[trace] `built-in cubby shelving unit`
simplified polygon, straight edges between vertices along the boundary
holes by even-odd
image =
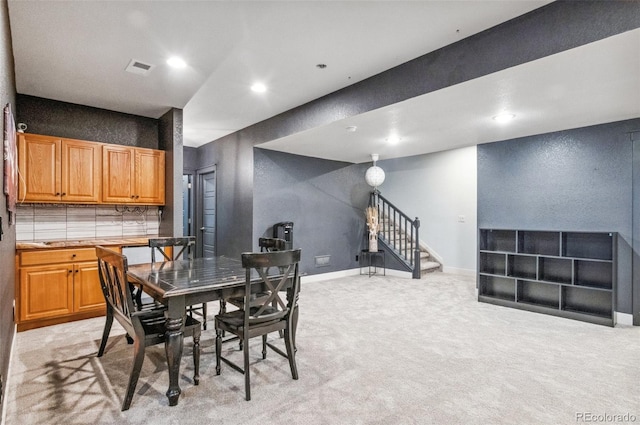
[[[574,232],[491,229],[479,229],[478,282],[478,301],[569,318],[603,325],[614,326],[614,305],[616,286],[616,258],[617,232]]]

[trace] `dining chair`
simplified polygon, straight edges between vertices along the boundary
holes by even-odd
[[[258,244],[260,248],[260,252],[268,252],[281,251],[285,249],[285,240],[278,238],[259,238]],[[226,303],[232,304],[239,309],[242,309],[244,305],[244,297],[240,296],[238,297],[232,297],[225,300],[221,304],[220,310],[223,314],[226,310]],[[266,292],[252,293],[252,302],[259,302],[270,294]],[[241,351],[243,347],[241,340],[239,347]],[[279,332],[280,337],[284,336],[282,331]]]
[[[250,387],[249,348],[248,342],[251,338],[262,336],[262,358],[266,359],[267,347],[288,359],[293,380],[298,378],[293,337],[294,317],[293,313],[296,309],[299,290],[299,265],[301,249],[259,253],[245,253],[241,255],[242,264],[245,269],[244,305],[243,309],[222,313],[215,316],[216,338],[216,375],[221,374],[221,361],[223,361],[235,370],[245,374],[245,397],[248,402],[251,398]],[[242,368],[222,355],[222,332],[228,332],[237,336],[243,343],[244,364]],[[267,334],[284,330],[285,352],[267,341]],[[269,293],[268,297],[258,300],[251,297],[252,289],[261,287],[262,291]],[[290,294],[287,303],[279,296],[286,287],[291,281]],[[283,268],[275,276],[268,273],[271,268]]]
[[[97,357],[103,357],[114,317],[126,331],[133,341],[134,349],[134,358],[126,394],[121,407],[122,412],[129,409],[145,357],[145,347],[165,342],[165,306],[151,305],[148,309],[138,310],[134,304],[132,296],[127,279],[127,258],[117,252],[97,245],[96,252],[98,260],[98,266],[99,278],[107,306],[105,325],[101,342]],[[199,371],[201,323],[187,315],[184,327],[184,335],[193,337],[194,384],[199,385]]]
[[[151,249],[151,262],[156,263],[156,253],[160,254],[160,261],[172,261],[182,259],[185,253],[188,259],[193,259],[193,253],[195,242],[195,236],[187,236],[183,237],[150,238],[148,244]],[[187,306],[187,312],[193,319],[194,314],[202,318],[202,326],[205,331],[207,328],[207,304],[203,303],[198,305],[193,305]],[[171,248],[171,252],[166,248]]]

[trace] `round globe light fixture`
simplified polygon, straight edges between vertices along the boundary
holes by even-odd
[[[378,154],[373,154],[371,155],[373,162],[373,166],[367,169],[365,176],[365,181],[376,190],[378,186],[380,186],[384,182],[385,178],[385,174],[384,170],[376,165],[376,161],[378,160],[379,156]]]

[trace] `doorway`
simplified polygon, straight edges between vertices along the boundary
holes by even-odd
[[[197,171],[197,200],[196,204],[198,229],[196,248],[196,257],[212,257],[216,255],[216,172],[215,165],[201,169]]]

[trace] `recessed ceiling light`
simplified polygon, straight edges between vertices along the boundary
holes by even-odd
[[[396,144],[400,142],[401,140],[401,138],[397,135],[391,135],[385,140],[390,144]]]
[[[502,113],[493,117],[493,121],[494,120],[499,123],[506,123],[512,120],[516,117],[516,115],[511,113]]]
[[[262,93],[266,92],[267,88],[263,83],[256,83],[251,86],[251,90],[257,93]]]
[[[166,63],[170,66],[174,68],[184,68],[187,66],[186,62],[182,59],[176,56],[169,58]]]
[[[348,126],[347,128],[346,126],[346,131],[351,132],[355,132],[357,130],[357,126]]]

